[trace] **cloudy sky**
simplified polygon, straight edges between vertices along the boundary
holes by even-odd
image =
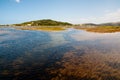
[[[26,21],[36,20],[41,19],[51,19],[60,21],[64,21],[73,23],[77,24],[82,23],[99,23],[112,22],[116,22],[120,21],[120,0],[0,0],[0,24],[7,24],[20,23]]]

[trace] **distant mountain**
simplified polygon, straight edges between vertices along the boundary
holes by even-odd
[[[19,24],[12,24],[15,26],[68,26],[73,25],[73,24],[66,22],[57,21],[49,19],[42,19],[44,20],[39,20],[26,22]],[[120,26],[120,22],[112,22],[108,23],[103,23],[99,24],[89,23],[80,24],[76,24],[76,26],[89,28],[93,27],[104,26]]]
[[[86,23],[77,25],[75,25],[79,28],[92,28],[98,26],[97,24],[91,23]]]
[[[1,25],[0,23],[0,26],[7,26],[5,25]]]
[[[81,24],[81,26],[86,27],[91,27],[104,26],[120,26],[120,22],[112,22],[110,23],[105,23],[99,24],[89,23]]]
[[[120,26],[120,22],[110,22],[112,23],[106,23],[100,24],[98,25],[105,26]]]
[[[97,26],[97,24],[91,23],[86,23],[81,25],[85,26]]]
[[[16,26],[62,26],[73,25],[70,23],[66,22],[62,22],[49,19],[44,19],[42,20],[38,20],[34,21],[26,22],[19,24],[13,24]]]

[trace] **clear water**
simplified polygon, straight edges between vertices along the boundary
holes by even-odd
[[[36,31],[22,30],[18,30],[11,28],[0,28],[0,80],[120,80],[120,33],[95,33],[83,31],[82,30],[70,29],[64,31],[58,32],[52,32]]]

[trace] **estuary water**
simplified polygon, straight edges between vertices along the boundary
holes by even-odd
[[[87,32],[82,30],[70,29],[62,31],[51,32],[43,31],[17,30],[13,28],[0,28],[0,80],[120,80],[120,34],[119,32],[113,33],[101,33]]]

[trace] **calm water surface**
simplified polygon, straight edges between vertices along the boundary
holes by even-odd
[[[0,80],[120,80],[120,33],[96,33],[88,32],[80,30],[70,29],[64,31],[58,32],[50,32],[38,31],[20,30],[16,30],[12,28],[0,28]]]

